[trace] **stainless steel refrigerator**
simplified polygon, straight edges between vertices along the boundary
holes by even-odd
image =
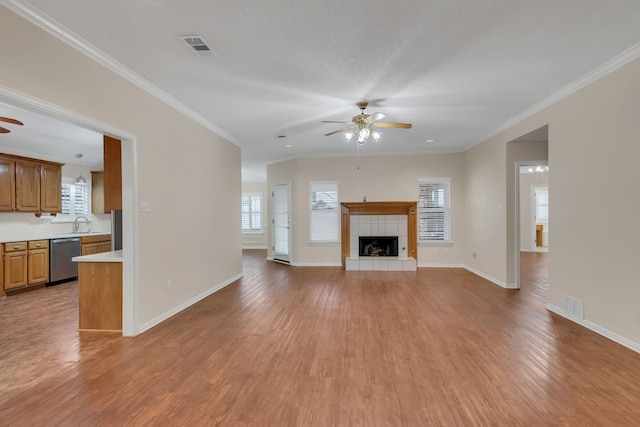
[[[111,250],[122,250],[122,210],[111,210]]]

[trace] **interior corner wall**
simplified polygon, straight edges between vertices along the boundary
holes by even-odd
[[[240,210],[241,180],[240,149],[205,127],[5,7],[0,5],[0,40],[20,40],[20,43],[0,43],[0,57],[11,59],[0,61],[0,81],[3,86],[88,118],[94,123],[104,123],[135,137],[135,182],[138,199],[150,203],[153,211],[139,214],[135,229],[137,248],[124,248],[135,252],[139,306],[138,315],[140,324],[153,325],[219,286],[242,274]],[[224,245],[212,245],[211,242],[224,242]],[[170,278],[173,286],[167,286]]]
[[[242,193],[256,193],[262,195],[262,204],[261,208],[262,218],[262,233],[251,233],[243,234],[242,239],[242,249],[267,249],[267,237],[270,233],[270,229],[268,219],[268,214],[270,206],[270,197],[267,197],[268,193],[267,188],[267,182],[262,183],[242,183]]]
[[[300,158],[270,165],[267,170],[269,187],[277,182],[292,181],[292,236],[293,240],[292,263],[299,265],[341,265],[341,244],[309,244],[309,237],[309,183],[313,181],[339,181],[339,202],[361,202],[365,196],[368,201],[418,201],[418,179],[451,177],[451,245],[419,245],[418,250],[418,266],[462,266],[465,243],[463,230],[465,190],[464,183],[464,157],[463,153],[436,154],[381,156],[361,156],[359,160],[355,157],[321,158]],[[366,154],[366,145],[363,150]]]
[[[638,137],[640,133],[640,60],[636,59],[560,100],[466,152],[466,228],[468,248],[464,259],[483,273],[507,280],[506,218],[503,207],[506,202],[506,154],[508,142],[545,124],[549,124],[549,188],[550,215],[553,219],[553,243],[549,253],[549,304],[564,311],[564,295],[584,301],[584,321],[614,336],[640,344],[640,319],[637,304],[640,299],[640,289],[637,285],[637,261],[640,257],[640,228],[637,221],[640,216],[640,199],[634,196],[640,176],[637,160],[640,156]],[[480,252],[475,261],[469,252],[474,249]],[[607,214],[607,221],[603,223],[603,208]],[[594,205],[594,195],[598,196],[598,205]]]

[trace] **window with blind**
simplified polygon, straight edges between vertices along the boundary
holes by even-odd
[[[73,216],[82,215],[89,215],[90,211],[90,202],[89,189],[87,185],[77,184],[62,184],[61,194],[62,200],[62,205],[61,214]]]
[[[425,243],[433,242],[436,243],[450,242],[450,178],[438,178],[436,179],[419,179],[419,186],[418,213],[418,227],[419,241]]]
[[[258,193],[254,193],[250,194],[246,193],[242,195],[242,218],[241,220],[243,233],[262,233],[262,195]]]
[[[549,208],[548,193],[548,189],[535,189],[536,203],[536,221],[549,221]]]
[[[340,214],[338,196],[338,182],[310,182],[310,243],[334,243],[339,242],[339,222]]]

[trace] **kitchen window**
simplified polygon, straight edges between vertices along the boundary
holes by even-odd
[[[339,219],[338,182],[310,182],[310,243],[335,243],[339,242]]]
[[[242,198],[242,211],[241,215],[242,229],[242,233],[262,233],[262,194],[258,193],[243,193]]]
[[[69,215],[74,217],[80,215],[89,215],[90,211],[89,196],[89,187],[85,184],[63,184],[61,193],[62,195],[62,206],[61,215]]]
[[[419,186],[418,211],[418,227],[419,241],[422,243],[450,243],[450,178],[435,178],[433,179],[419,179]]]

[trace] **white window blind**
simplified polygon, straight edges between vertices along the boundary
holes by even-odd
[[[437,179],[423,179],[419,180],[418,223],[419,241],[424,242],[450,242],[450,178],[439,178]]]
[[[535,193],[536,197],[536,221],[549,221],[549,212],[548,189],[536,189]]]
[[[257,233],[262,232],[262,194],[243,194],[242,199],[242,233]]]
[[[323,243],[331,243],[339,241],[339,219],[338,182],[310,182],[310,242]]]
[[[62,197],[62,207],[61,214],[66,215],[88,215],[90,210],[89,199],[89,190],[87,185],[77,184],[62,184],[61,199]]]

